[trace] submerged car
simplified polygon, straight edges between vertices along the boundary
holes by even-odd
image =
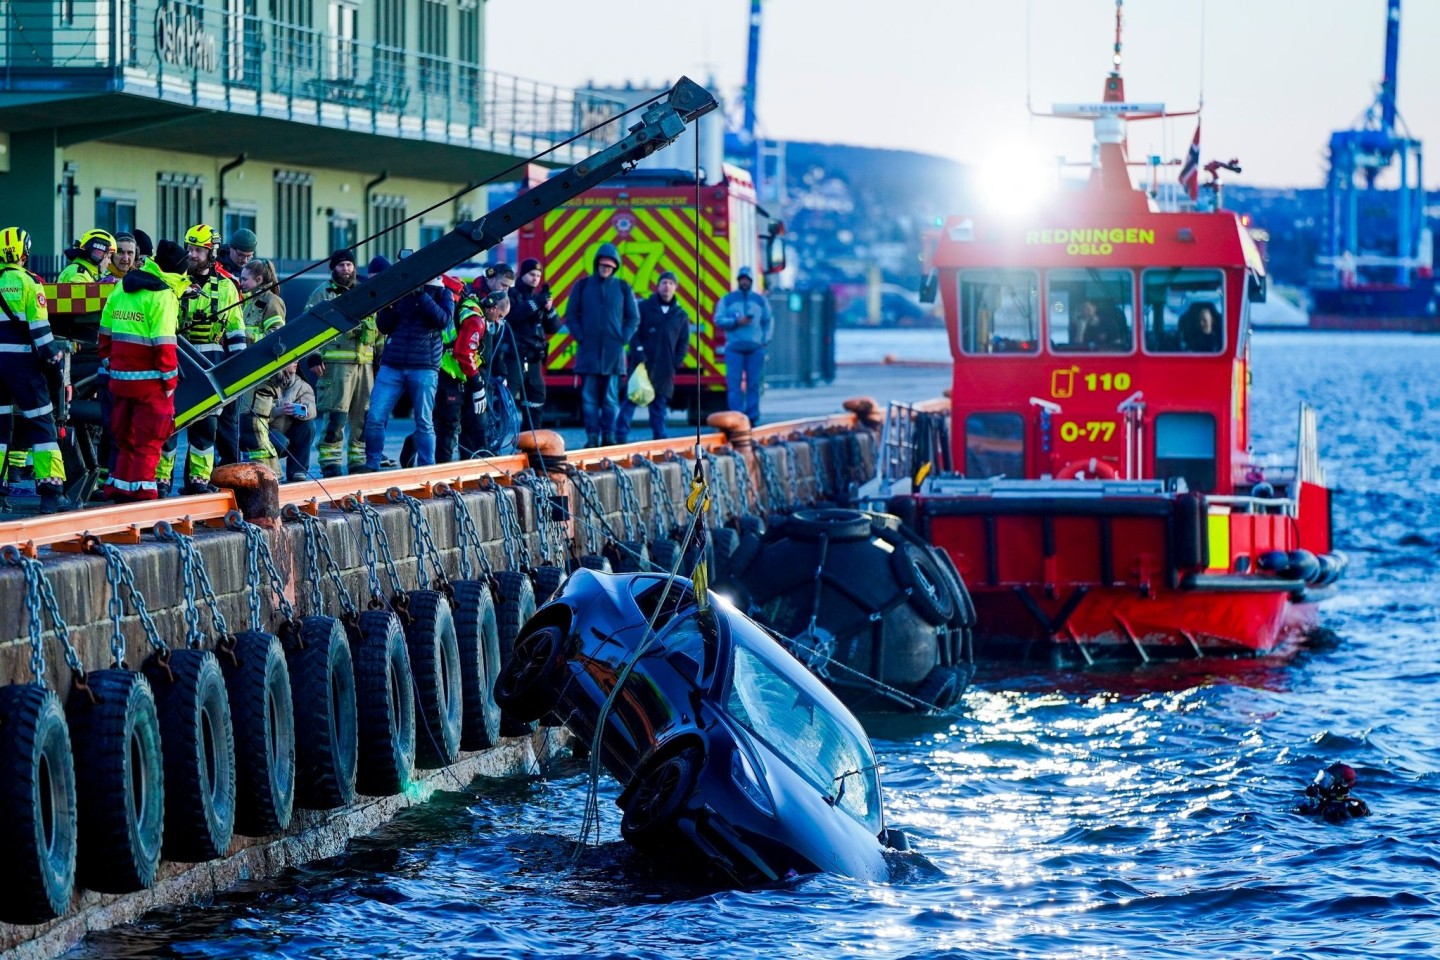
[[[634,846],[659,857],[693,864],[694,854],[740,885],[761,884],[804,873],[829,872],[882,881],[890,875],[883,848],[906,849],[903,833],[885,828],[877,761],[861,726],[841,702],[767,632],[719,596],[700,610],[690,581],[656,574],[609,574],[583,569],[572,574],[556,596],[526,624],[495,684],[495,701],[519,721],[549,717],[564,723],[583,741],[593,742],[603,709],[630,661],[634,662],[610,708],[598,741],[600,762],[621,784],[622,836]]]

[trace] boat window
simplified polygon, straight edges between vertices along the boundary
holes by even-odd
[[[969,270],[958,273],[961,348],[967,354],[1034,353],[1039,350],[1039,277],[1035,271],[1005,270]]]
[[[838,807],[876,834],[881,827],[879,783],[874,755],[868,743],[835,720],[812,696],[753,650],[736,645],[730,687],[725,710],[734,721],[763,743]]]
[[[1212,415],[1205,413],[1163,413],[1156,416],[1154,429],[1155,443],[1155,478],[1183,477],[1191,490],[1202,492],[1216,492],[1216,422]]]
[[[1222,271],[1211,269],[1168,268],[1144,271],[1143,280],[1144,344],[1148,352],[1171,353],[1177,352],[1214,354],[1223,351],[1225,338],[1223,280]]]
[[[1024,420],[1022,415],[1014,413],[975,413],[967,415],[965,422],[965,440],[966,450],[965,473],[967,477],[975,479],[1006,477],[1023,478],[1025,474],[1024,445]]]
[[[1134,279],[1132,271],[1120,269],[1058,269],[1047,272],[1047,321],[1050,344],[1053,350],[1116,353],[1131,352],[1134,342]]]

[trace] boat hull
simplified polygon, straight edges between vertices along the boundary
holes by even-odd
[[[1435,312],[1432,285],[1419,286],[1332,288],[1313,289],[1314,307],[1310,315],[1310,328],[1318,330],[1392,331],[1399,332],[1440,332],[1440,319]]]

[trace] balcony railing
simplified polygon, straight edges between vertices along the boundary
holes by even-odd
[[[611,98],[497,73],[454,58],[359,40],[273,18],[228,12],[240,2],[221,7],[220,0],[81,0],[49,3],[0,0],[0,90],[14,93],[84,90],[125,92],[203,107],[520,153],[542,149],[623,112],[623,104]],[[609,129],[575,143],[577,156],[593,152],[615,137]]]

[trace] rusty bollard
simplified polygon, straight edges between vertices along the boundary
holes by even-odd
[[[872,397],[854,397],[844,401],[843,408],[856,416],[858,423],[874,431],[879,431],[883,425],[883,411]]]
[[[718,411],[707,416],[707,425],[714,427],[725,433],[728,445],[737,450],[750,455],[753,444],[751,431],[752,427],[748,417],[743,413],[735,411]]]
[[[246,520],[271,531],[279,529],[280,504],[279,499],[279,483],[275,473],[265,466],[254,462],[225,464],[213,470],[212,481],[215,485],[233,492],[238,507]]]

